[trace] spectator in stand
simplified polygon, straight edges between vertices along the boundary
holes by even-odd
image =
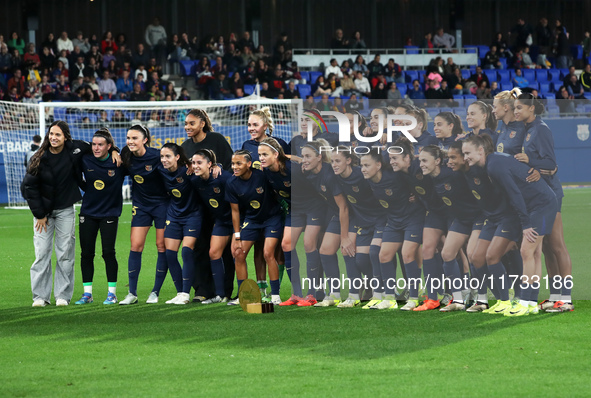
[[[585,65],[584,69],[580,76],[580,80],[581,84],[583,87],[584,91],[589,92],[591,92],[591,64],[586,64],[588,65]]]
[[[125,34],[121,33],[120,32],[117,36],[116,40],[116,44],[120,49],[122,45],[127,47],[126,37]]]
[[[490,91],[492,98],[495,98],[496,95],[501,92],[501,91],[498,86],[498,82],[492,82]]]
[[[591,54],[591,35],[589,31],[584,32],[584,38],[581,44],[583,48],[583,59],[586,61]]]
[[[83,35],[82,31],[78,31],[75,38],[71,41],[74,47],[78,46],[81,52],[85,54],[90,51],[91,46],[90,45],[88,38],[84,38]]]
[[[158,76],[162,78],[163,72],[162,65],[158,65],[155,57],[151,57],[147,66],[146,69],[149,75],[153,72],[157,72]]]
[[[123,70],[122,76],[117,79],[116,87],[119,98],[124,99],[128,99],[130,95],[133,90],[133,82],[130,76],[130,70]]]
[[[541,64],[545,64],[546,56],[550,54],[550,51],[553,39],[552,29],[549,26],[547,18],[543,17],[540,20],[536,28],[536,43],[539,48],[539,53],[537,63],[541,65]],[[542,59],[539,59],[541,55]]]
[[[344,60],[341,65],[340,68],[340,69],[343,74],[348,72],[349,76],[352,72],[353,71],[350,65],[349,60]]]
[[[114,112],[111,121],[113,125],[113,127],[117,128],[121,128],[129,126],[129,121],[124,115],[121,110],[115,110]]]
[[[316,108],[320,111],[331,111],[333,106],[333,105],[329,99],[329,95],[327,94],[323,94],[321,100],[316,104]]]
[[[158,64],[161,65],[165,64],[167,36],[165,28],[160,24],[160,20],[156,16],[151,24],[146,27],[145,34],[145,42],[150,48],[153,56],[158,60]]]
[[[339,28],[335,30],[335,35],[331,41],[330,44],[330,48],[333,49],[345,49],[349,47],[349,41],[345,39],[344,38],[342,29]]]
[[[90,64],[90,58],[94,58],[96,62],[97,65],[102,65],[103,56],[98,49],[98,45],[91,45],[91,49],[86,55],[87,63]]]
[[[100,49],[100,44],[101,46],[100,40],[99,40],[97,35],[96,34],[92,34],[89,39],[89,43],[92,49],[93,46],[95,46]]]
[[[482,68],[480,66],[476,67],[476,72],[470,76],[469,80],[475,83],[477,87],[480,87],[483,80],[486,81],[486,86],[489,87],[490,85],[488,77],[482,72]]]
[[[431,33],[427,33],[424,37],[424,39],[422,43],[421,48],[426,49],[428,49],[427,53],[432,54],[434,53],[433,48],[434,50],[434,45],[432,39],[432,35]]]
[[[433,39],[433,43],[436,48],[442,48],[448,51],[452,51],[452,49],[455,44],[455,39],[451,34],[445,33],[442,27],[436,28],[436,34]]]
[[[11,37],[6,43],[11,53],[13,53],[13,50],[17,49],[19,54],[21,57],[24,53],[25,47],[25,41],[21,38],[19,36],[17,32],[12,32]]]
[[[252,49],[256,48],[255,47],[253,40],[251,39],[250,32],[246,31],[243,34],[242,38],[238,43],[238,48],[242,50],[243,48],[247,46],[251,48]]]
[[[68,36],[67,32],[63,31],[61,34],[60,38],[57,39],[57,51],[61,53],[62,50],[66,50],[68,53],[72,51],[73,51],[74,47],[72,42],[68,37]]]
[[[148,79],[144,79],[144,77],[145,75],[140,73],[136,75],[135,83],[141,84],[140,85],[142,91],[146,91],[147,89],[147,84],[146,86],[147,80]]]
[[[568,68],[569,64],[570,49],[568,39],[566,33],[564,32],[564,28],[556,27],[555,32],[556,47],[555,50],[557,58],[556,59],[556,68],[561,69]]]
[[[67,56],[69,63],[70,66],[74,65],[77,61],[79,56],[82,56],[84,59],[84,55],[78,46],[74,46],[74,50]]]
[[[113,53],[113,48],[111,47],[107,47],[104,55],[103,58],[102,64],[101,64],[103,69],[106,69],[109,65],[111,61],[116,62],[116,58]]]
[[[173,34],[167,50],[169,62],[177,62],[181,60],[188,60],[191,59],[187,56],[186,51],[184,53],[181,46],[181,42],[178,34]]]
[[[376,87],[379,82],[380,82],[384,83],[384,87],[386,87],[387,89],[388,83],[385,78],[385,76],[381,73],[378,74],[378,75],[370,79],[370,85],[372,88],[372,89]]]
[[[249,47],[245,47],[244,51],[241,54],[242,60],[242,64],[244,65],[248,65],[251,63],[249,62],[254,62],[256,64],[254,55],[251,48]]]
[[[178,101],[190,101],[191,99],[187,88],[183,87],[181,90],[180,95],[179,93]]]
[[[144,91],[141,90],[141,88],[140,84],[136,82],[133,86],[133,90],[131,94],[130,92],[129,99],[131,101],[146,101],[147,97]]]
[[[359,71],[362,72],[363,76],[367,77],[368,73],[369,75],[369,70],[365,62],[364,58],[360,55],[359,54],[356,58],[355,62],[352,69],[355,72]]]
[[[343,90],[344,95],[349,96],[353,93],[357,93],[357,91],[355,83],[351,78],[349,73],[344,73],[343,78],[340,80],[340,84]]]
[[[12,87],[12,88],[8,90],[4,98],[5,101],[14,102],[22,102],[22,96],[18,94],[18,91],[16,87]]]
[[[303,108],[304,110],[308,110],[315,109],[315,105],[313,96],[312,95],[308,95],[306,98],[306,99],[303,104]]]
[[[215,76],[220,73],[222,72],[226,73],[227,71],[227,67],[223,61],[222,57],[218,56],[217,58],[216,56],[216,65],[214,65],[211,69],[213,75]]]
[[[426,104],[426,101],[420,101],[426,99],[425,94],[425,93],[422,89],[420,83],[418,79],[414,79],[412,83],[413,87],[411,91],[407,91],[408,98],[412,100],[415,105],[420,104]]]
[[[427,75],[434,74],[436,74],[439,75],[442,79],[444,74],[443,61],[441,57],[437,57],[432,59],[427,67],[426,72]]]
[[[140,42],[137,46],[137,50],[132,56],[132,63],[133,67],[137,69],[139,65],[143,65],[145,66],[149,64],[150,58],[149,54],[145,51],[145,46],[141,43]]]
[[[287,89],[284,92],[284,98],[287,99],[301,98],[301,96],[298,89],[296,88],[295,83],[294,81],[289,81]]]
[[[85,65],[83,72],[86,81],[87,81],[91,78],[90,77],[98,78],[100,71],[99,65],[96,62],[95,58],[92,57],[88,59],[88,65]]]
[[[13,77],[8,80],[7,84],[7,88],[9,92],[13,89],[11,88],[15,88],[17,89],[17,93],[19,97],[22,97],[25,87],[25,79],[22,75],[22,73],[20,69],[18,69],[14,71]]]
[[[452,57],[448,57],[445,65],[443,65],[443,77],[448,78],[453,75],[455,74],[455,69],[459,69],[459,68],[454,62]]]
[[[103,73],[103,78],[99,81],[98,85],[99,89],[99,93],[103,99],[110,99],[115,97],[117,93],[117,88],[115,82],[109,77],[109,72],[105,70]]]
[[[523,48],[527,45],[528,37],[533,34],[533,30],[529,24],[526,24],[523,18],[519,18],[516,25],[512,28],[508,35],[514,39],[514,48]]]
[[[367,97],[369,97],[371,93],[371,88],[369,82],[367,78],[362,75],[364,74],[360,71],[356,71],[356,77],[354,81],[356,88],[357,91],[361,94]]]
[[[326,80],[331,91],[331,95],[334,97],[339,97],[343,94],[343,89],[340,84],[340,81],[336,79],[335,73],[331,73]]]
[[[364,105],[363,102],[358,101],[357,96],[354,92],[352,95],[351,93],[350,99],[346,102],[344,106],[347,113],[351,113],[353,111],[359,111],[364,109]]]
[[[270,57],[269,54],[266,53],[263,45],[259,45],[257,48],[256,54],[255,52],[253,55],[253,56],[256,61],[263,60],[266,62]]]
[[[147,127],[150,128],[160,127],[161,125],[159,118],[158,111],[155,111],[155,110],[151,112],[150,117],[150,118],[147,123]]]
[[[576,113],[575,105],[573,100],[574,98],[567,90],[564,86],[561,86],[556,94],[556,102],[559,108],[560,113],[564,113],[571,114]]]
[[[490,47],[495,46],[496,46],[499,57],[508,58],[512,57],[512,54],[508,48],[506,40],[503,38],[503,34],[501,32],[497,32],[493,41],[492,42]]]
[[[59,75],[59,79],[56,85],[57,99],[59,100],[66,101],[70,101],[73,99],[71,89],[69,84],[66,80],[66,79],[65,75],[61,74],[63,75]]]
[[[288,62],[285,68],[285,76],[291,80],[294,80],[295,85],[296,84],[307,84],[306,80],[302,78],[298,65],[296,61],[290,61],[292,62]]]
[[[228,80],[226,80],[226,76],[225,72],[221,71],[216,75],[216,78],[210,83],[211,87],[211,95],[213,100],[221,100],[234,98],[234,93],[233,95]]]
[[[523,48],[516,48],[515,50],[515,54],[512,61],[512,65],[514,69],[520,69],[524,68],[523,55]]]
[[[63,75],[68,80],[69,72],[67,69],[66,70],[62,61],[58,60],[56,66],[52,72],[53,79],[54,81],[58,81],[59,80],[59,76]]]
[[[373,89],[371,93],[371,97],[369,97],[373,100],[387,100],[388,98],[388,91],[384,82],[380,81]],[[386,101],[380,101],[380,104],[385,105]]]
[[[10,72],[12,67],[12,57],[10,53],[8,51],[8,47],[4,42],[0,47],[0,73],[6,73],[6,74]]]
[[[327,79],[331,73],[335,75],[340,80],[343,76],[341,69],[338,65],[338,64],[337,60],[333,58],[333,59],[330,60],[330,66],[326,67],[324,75]]]
[[[34,43],[29,43],[27,46],[27,51],[24,55],[23,60],[25,63],[29,62],[33,62],[36,69],[40,67],[40,59],[38,54],[36,54],[35,47]]]
[[[275,44],[274,49],[275,50],[277,50],[279,46],[283,46],[283,47],[285,51],[289,51],[293,50],[293,46],[292,46],[291,42],[288,41],[288,35],[286,32],[282,32],[279,37]]]
[[[525,88],[529,86],[529,81],[522,76],[522,72],[521,69],[516,69],[515,72],[515,76],[512,81],[514,87]]]
[[[50,51],[54,56],[58,53],[56,41],[53,33],[49,32],[47,36],[45,41],[41,43],[41,48],[46,47],[48,47]]]
[[[106,53],[108,48],[111,48],[113,53],[117,51],[118,50],[118,46],[111,32],[107,31],[104,35],[102,40],[101,43],[101,51],[104,55]]]
[[[390,83],[394,81],[398,83],[404,83],[404,78],[402,74],[402,70],[399,64],[397,64],[393,58],[389,58],[387,65],[384,67],[384,71],[385,77],[387,82]]]
[[[61,50],[58,59],[60,61],[64,64],[64,68],[68,70],[69,70],[69,61],[66,50]]]
[[[235,46],[233,43],[229,43],[227,47],[227,51],[223,58],[223,62],[226,67],[226,72],[233,72],[241,70],[243,67],[243,59],[241,55],[241,51],[235,48]]]
[[[340,97],[336,97],[334,100],[334,102],[333,106],[331,110],[337,112],[344,113],[342,114],[346,113],[346,110],[342,102],[342,100]]]
[[[116,60],[116,65],[118,70],[118,74],[120,74],[122,70],[126,68],[131,70],[132,58],[131,54],[126,45],[122,44],[119,47],[119,51],[115,54]]]
[[[555,25],[556,29],[558,29],[565,34],[567,38],[569,38],[569,34],[566,28],[562,23],[561,20],[557,19],[555,21]]]
[[[430,100],[432,104],[436,103],[438,107],[439,106],[439,102],[442,98],[442,91],[441,93],[439,82],[435,80],[427,80],[427,89],[424,93],[426,99]]]
[[[49,82],[49,75],[45,74],[41,76],[41,82],[39,86],[40,91],[42,95],[49,94],[53,94],[54,90],[52,86]]]
[[[538,68],[538,66],[534,63],[533,62],[529,54],[530,48],[531,47],[527,46],[523,49],[522,55],[521,53],[522,59],[523,68],[534,69]]]
[[[384,68],[380,61],[381,57],[378,53],[374,56],[374,60],[367,65],[369,72],[368,78],[370,79],[380,74],[384,74]]]
[[[391,82],[389,86],[389,88],[387,94],[388,103],[391,105],[396,105],[400,104],[402,97],[402,96],[399,90],[398,90],[396,82]]]
[[[271,87],[270,87],[268,82],[264,81],[266,82],[261,83],[260,88],[260,96],[266,98],[274,98],[277,96],[277,92]]]
[[[575,66],[570,66],[569,68],[569,72],[563,79],[563,84],[566,88],[570,83],[571,81],[571,77],[574,76],[576,77],[576,70]]]
[[[187,56],[191,59],[196,59],[197,51],[197,49],[193,42],[190,41],[187,33],[182,33],[181,35],[180,42],[181,48],[185,51],[186,55]]]
[[[30,80],[35,80],[40,83],[41,79],[37,69],[35,66],[34,61],[28,61],[24,63],[25,69],[25,77],[27,82],[32,81]]]
[[[45,46],[42,48],[42,52],[39,56],[40,60],[40,69],[42,70],[46,70],[50,73],[56,62],[56,58],[51,52],[49,48],[50,47]]]
[[[111,60],[105,70],[109,72],[109,76],[115,83],[118,77],[118,70],[116,66],[116,62],[115,60]]]
[[[361,39],[361,35],[359,31],[355,31],[349,44],[350,49],[365,49],[367,48],[366,44],[362,38]]]
[[[82,87],[86,88],[84,82],[84,78],[79,76],[79,77],[74,78],[70,79],[72,80],[71,90],[75,93],[78,93],[79,89]]]
[[[584,93],[584,89],[581,83],[575,74],[570,76],[570,80],[566,86],[565,87],[569,93],[569,97],[571,97],[575,99],[585,99]]]
[[[239,72],[235,72],[230,83],[230,87],[232,94],[236,97],[240,97],[237,95],[237,91],[244,92],[244,83]]]
[[[256,82],[256,71],[257,73],[256,65],[255,61],[251,60],[243,71],[242,73],[243,79],[245,84],[255,84]]]
[[[469,90],[464,91],[465,83],[466,85],[467,80],[462,77],[460,69],[456,67],[451,75],[446,76],[452,94],[460,95],[461,94],[469,94]]]
[[[213,51],[216,56],[221,56],[223,57],[226,52],[226,46],[225,44],[223,35],[219,35],[217,40],[213,45]]]
[[[314,97],[326,94],[331,95],[332,91],[328,82],[324,77],[324,76],[320,75],[317,79],[314,85],[317,88],[314,92]]]
[[[476,91],[476,95],[478,100],[488,99],[492,99],[491,90],[491,89],[487,87],[487,85],[485,81],[481,81],[480,85]]]
[[[494,44],[490,47],[490,51],[487,52],[484,58],[483,66],[486,68],[491,69],[503,69],[503,65],[501,63],[499,59],[499,55],[497,52],[497,48]],[[530,61],[531,63],[531,58]]]

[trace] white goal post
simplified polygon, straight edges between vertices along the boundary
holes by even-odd
[[[167,142],[182,143],[186,138],[184,127],[184,120],[187,113],[194,108],[200,108],[208,113],[215,131],[224,135],[234,150],[241,148],[243,142],[250,138],[247,128],[247,119],[251,111],[266,106],[270,107],[275,126],[274,135],[289,142],[293,136],[299,132],[299,117],[302,113],[302,101],[264,99],[257,99],[212,101],[134,102],[122,101],[88,102],[48,102],[36,104],[25,104],[0,101],[0,154],[3,158],[9,209],[26,207],[26,201],[21,197],[20,186],[26,172],[25,155],[30,148],[33,136],[38,134],[44,137],[50,124],[55,120],[64,120],[69,124],[72,138],[90,141],[95,131],[100,127],[107,126],[111,132],[118,147],[123,149],[128,128],[139,121],[151,129],[152,147],[159,148]],[[129,198],[129,183],[124,188],[124,195]]]

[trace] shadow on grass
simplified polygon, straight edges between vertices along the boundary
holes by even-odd
[[[33,308],[23,307],[0,310],[0,331],[4,338],[34,337],[56,341],[89,342],[119,341],[140,344],[206,344],[210,347],[248,349],[292,349],[334,358],[378,358],[402,353],[426,350],[435,346],[459,343],[498,332],[516,326],[536,323],[536,329],[552,321],[553,315],[545,314],[516,318],[482,314],[428,312],[422,313],[352,309],[280,308],[273,314],[257,315],[243,313],[240,308],[221,305],[204,306],[196,303],[181,307],[161,304],[153,305],[141,304],[127,307],[93,304],[81,306]]]

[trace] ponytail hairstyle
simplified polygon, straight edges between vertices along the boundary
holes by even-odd
[[[197,151],[196,151],[194,155],[198,155],[203,157],[207,159],[208,161],[214,165],[217,163],[216,155],[215,154],[212,150],[208,149],[201,149]]]
[[[414,116],[417,121],[417,125],[422,122],[422,126],[421,133],[427,131],[428,123],[427,124],[428,116],[428,115],[425,109],[415,107],[406,113],[410,115]]]
[[[452,136],[456,136],[460,134],[463,134],[462,122],[460,117],[456,114],[451,112],[441,112],[435,116],[439,117],[445,120],[447,124],[453,124],[452,135]]]
[[[476,101],[469,106],[473,106],[472,105],[478,106],[482,113],[485,115],[486,119],[485,123],[485,127],[494,131],[496,129],[497,125],[497,121],[492,112],[493,112],[492,106],[483,102],[484,101]]]
[[[422,148],[421,152],[425,152],[428,153],[436,159],[440,159],[440,163],[439,165],[441,168],[444,161],[447,157],[447,155],[446,151],[435,145],[429,145]]]
[[[322,139],[318,139],[310,142],[306,142],[303,146],[303,148],[309,148],[316,153],[317,156],[321,156],[321,159],[322,163],[330,163],[331,159],[330,158],[329,152],[325,151],[321,151],[321,147],[329,147],[330,145],[329,144],[326,140]]]
[[[251,112],[250,115],[254,115],[259,117],[263,120],[263,124],[267,126],[269,132],[269,136],[271,136],[273,132],[274,128],[274,123],[271,114],[270,109],[268,106]]]
[[[213,131],[211,121],[206,111],[203,110],[198,108],[194,108],[187,114],[198,118],[204,122],[203,132],[208,133]]]
[[[191,162],[187,157],[182,147],[178,145],[175,143],[170,142],[163,145],[162,149],[166,148],[172,151],[175,156],[179,155],[179,159],[177,163],[177,167],[179,167],[183,165],[189,167],[191,164]]]
[[[360,124],[358,128],[358,132],[361,134],[367,127],[367,122],[364,116],[361,115],[359,111],[355,110],[351,110],[349,113],[353,114],[354,116],[356,115],[358,119],[358,123]]]
[[[269,147],[278,154],[277,159],[279,163],[279,172],[286,177],[287,173],[286,168],[286,163],[288,160],[285,154],[283,149],[276,139],[271,137],[268,137],[262,140],[260,144]]]
[[[107,144],[110,144],[112,148],[115,147],[115,143],[113,138],[108,128],[104,127],[102,127],[94,133],[93,138],[96,137],[104,138],[106,140]]]
[[[522,93],[520,89],[517,86],[510,91],[506,90],[506,91],[499,92],[494,98],[499,100],[499,104],[503,106],[509,106],[510,110],[514,110],[514,102],[517,97]]]
[[[340,145],[333,149],[333,154],[342,154],[346,159],[350,159],[351,161],[351,167],[356,166],[359,164],[359,158],[354,154],[353,149],[352,147],[342,146],[344,145]]]
[[[544,113],[545,109],[544,105],[539,101],[533,97],[534,96],[530,93],[521,93],[517,98],[519,101],[529,107],[534,105],[534,111],[535,115],[539,115],[543,113]]]
[[[463,142],[469,143],[479,148],[481,147],[484,148],[485,157],[493,153],[494,153],[494,145],[491,137],[487,134],[480,135],[472,135]]]
[[[385,161],[384,157],[375,149],[371,149],[369,152],[361,155],[360,158],[361,159],[366,156],[368,156],[372,158],[375,162],[380,164],[381,166],[380,170],[383,172],[385,170],[391,170],[391,167],[389,163]]]
[[[148,139],[144,145],[145,147],[149,147],[151,142],[151,135],[149,130],[147,127],[140,124],[137,124],[132,126],[129,130],[137,131],[141,133],[145,139]],[[126,145],[121,152],[122,162],[125,167],[129,168],[131,165],[131,156],[132,156],[131,152]]]
[[[64,135],[65,141],[72,141],[70,130],[67,122],[61,120],[57,120],[52,123],[49,127],[42,143],[40,147],[32,157],[29,165],[27,171],[30,174],[35,176],[38,174],[40,162],[45,152],[49,150],[50,145],[49,140],[49,132],[53,126],[58,126],[62,131]]]
[[[402,153],[404,157],[405,153],[408,157],[409,156],[411,161],[415,160],[414,159],[414,149],[413,145],[411,141],[405,137],[401,137],[397,139],[398,140],[394,143],[394,147],[395,146],[402,148]]]
[[[240,149],[241,150],[236,150],[233,154],[233,156],[243,156],[246,160],[247,162],[251,162],[252,164],[252,156],[250,152],[248,150]]]

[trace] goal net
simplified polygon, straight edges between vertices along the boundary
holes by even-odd
[[[203,109],[208,113],[215,131],[224,135],[234,150],[240,149],[244,141],[251,139],[246,126],[250,111],[266,106],[270,107],[275,126],[273,135],[281,138],[288,142],[299,131],[298,118],[302,111],[302,101],[258,99],[249,100],[150,102],[51,102],[36,104],[25,104],[0,101],[0,166],[3,164],[6,181],[7,202],[9,208],[27,207],[26,202],[20,192],[20,185],[26,173],[25,158],[30,149],[34,135],[38,134],[44,137],[50,124],[55,120],[64,120],[69,124],[72,138],[90,141],[95,131],[101,127],[108,127],[112,134],[118,147],[123,148],[126,142],[126,135],[128,128],[135,124],[142,124],[148,127],[152,135],[152,147],[159,148],[167,142],[173,142],[180,144],[187,138],[184,129],[184,120],[189,111],[195,108]],[[129,199],[129,183],[127,180],[123,190],[125,199]]]

